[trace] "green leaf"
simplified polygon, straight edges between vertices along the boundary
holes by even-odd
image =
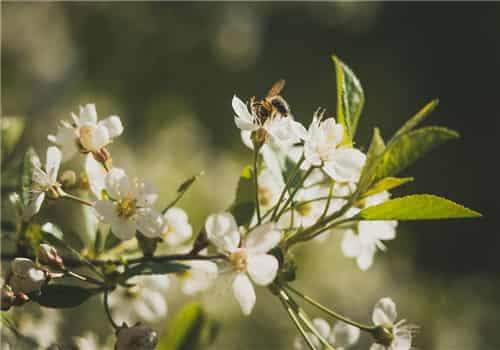
[[[96,293],[96,291],[83,288],[78,286],[58,284],[49,284],[41,288],[41,293],[34,293],[30,295],[31,299],[38,303],[39,305],[50,308],[71,308],[80,305]]]
[[[385,144],[381,136],[378,128],[374,128],[372,139],[368,150],[366,159],[365,164],[362,170],[358,184],[358,193],[362,194],[371,187],[375,174],[376,166],[379,158],[385,150]]]
[[[449,140],[458,138],[459,136],[457,132],[441,127],[426,127],[402,135],[389,144],[382,155],[377,162],[377,166],[374,181],[390,176],[395,176],[412,164],[418,159],[438,146]]]
[[[374,184],[368,191],[363,194],[363,197],[367,197],[381,192],[390,190],[412,181],[415,179],[411,177],[401,178],[391,177],[387,177]]]
[[[25,127],[25,122],[24,118],[20,117],[8,116],[3,116],[1,124],[1,156],[2,162],[8,157],[9,157],[15,148],[19,141],[21,137]]]
[[[202,308],[200,303],[196,302],[192,302],[184,306],[171,320],[167,325],[165,334],[160,339],[156,350],[193,350],[203,348],[212,344],[218,332],[219,327],[217,322],[210,320]]]
[[[150,261],[146,262],[140,263],[129,268],[122,274],[121,279],[124,281],[134,276],[141,275],[159,275],[164,274],[177,273],[185,271],[191,268],[187,265],[169,261],[163,262],[156,262]]]
[[[426,105],[420,110],[403,125],[395,134],[392,139],[393,140],[405,133],[409,132],[419,125],[439,104],[439,100],[435,99]]]
[[[31,188],[33,172],[35,167],[40,167],[41,165],[40,159],[34,149],[30,147],[26,152],[24,156],[21,168],[21,202],[24,208],[28,207],[31,197]]]
[[[236,197],[230,210],[239,225],[248,225],[252,219],[255,209],[255,189],[253,175],[253,171],[252,166],[248,165],[243,170],[240,176],[239,181],[237,186]]]
[[[336,56],[332,56],[332,59],[335,65],[337,88],[337,116],[338,120],[345,128],[351,142],[355,135],[358,123],[363,107],[365,100],[364,92],[359,81],[351,69]]]
[[[466,218],[476,218],[482,215],[477,212],[447,199],[433,195],[424,194],[418,195],[411,195],[390,200],[378,205],[373,206],[363,209],[356,217],[363,220],[428,220],[443,219]]]

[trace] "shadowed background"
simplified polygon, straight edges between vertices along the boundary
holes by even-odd
[[[334,52],[356,72],[365,90],[367,100],[358,133],[358,145],[366,147],[373,127],[380,126],[385,139],[426,102],[437,96],[441,102],[430,123],[451,127],[461,133],[462,139],[443,146],[405,172],[417,180],[396,193],[436,193],[484,213],[482,220],[399,224],[398,239],[388,244],[388,251],[377,255],[373,269],[361,273],[350,260],[341,256],[337,237],[322,244],[313,243],[296,251],[301,266],[297,283],[303,290],[356,319],[369,320],[373,304],[382,296],[394,297],[401,316],[422,327],[414,345],[422,349],[500,349],[500,336],[497,330],[500,319],[500,292],[498,254],[496,179],[498,112],[496,107],[500,72],[500,4],[339,3],[2,3],[2,114],[24,116],[30,120],[20,150],[32,144],[42,153],[47,145],[46,134],[55,132],[58,119],[67,119],[78,105],[95,101],[100,118],[117,113],[124,122],[125,132],[111,148],[115,164],[156,184],[163,202],[169,201],[180,181],[204,169],[205,175],[180,205],[188,211],[196,232],[208,213],[226,208],[230,204],[240,169],[251,160],[251,155],[242,144],[232,118],[231,99],[235,92],[243,99],[263,95],[274,81],[283,77],[288,82],[283,94],[289,102],[296,118],[307,124],[318,105],[335,112],[335,76],[329,56]],[[241,318],[236,305],[220,306],[225,294],[219,291],[202,297],[211,315],[223,322],[221,332],[213,349],[290,349],[295,332],[278,303],[266,290],[260,291],[255,312],[248,318]],[[81,322],[63,326],[57,338],[64,341],[89,329],[102,335],[110,331],[88,321],[92,316],[81,316]],[[79,215],[56,205],[46,210],[63,226]],[[63,318],[89,311],[84,308],[63,313]],[[171,310],[185,300],[173,296]],[[94,316],[101,311],[95,302]]]

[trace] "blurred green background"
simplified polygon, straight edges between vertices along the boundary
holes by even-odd
[[[388,244],[388,253],[378,253],[373,269],[363,273],[341,254],[337,237],[322,244],[313,243],[296,251],[300,264],[297,285],[311,295],[359,320],[369,321],[373,305],[380,297],[391,296],[397,303],[401,316],[422,327],[414,345],[421,349],[500,349],[500,285],[497,183],[498,82],[500,77],[500,4],[492,3],[249,3],[2,3],[2,115],[24,116],[30,121],[19,150],[33,144],[42,154],[48,143],[45,135],[55,132],[58,120],[65,119],[81,104],[95,102],[100,117],[118,113],[125,125],[125,133],[111,147],[115,164],[156,184],[163,202],[171,199],[179,182],[203,169],[206,173],[180,205],[188,211],[196,231],[208,213],[226,208],[230,203],[240,169],[252,159],[232,121],[231,97],[235,92],[244,99],[264,94],[275,79],[286,78],[285,94],[297,119],[307,123],[318,105],[335,111],[335,77],[329,55],[335,53],[353,68],[363,84],[367,99],[359,130],[358,144],[366,146],[373,126],[381,126],[383,137],[389,137],[399,125],[432,98],[439,97],[441,103],[431,122],[458,130],[463,139],[446,145],[406,171],[417,180],[397,193],[435,193],[457,201],[485,214],[482,220],[399,224],[398,239]],[[277,301],[265,290],[260,291],[254,314],[243,319],[235,303],[227,303],[227,293],[219,290],[202,297],[210,315],[222,322],[222,329],[213,349],[290,349],[295,332]],[[102,317],[98,302],[62,313],[62,320],[72,320],[58,331],[58,340],[65,341],[90,329],[102,337],[111,331],[96,321]],[[79,215],[74,207],[56,204],[44,212],[65,228]],[[175,290],[168,298],[172,312],[185,301]],[[366,336],[359,348],[366,348],[370,340]]]

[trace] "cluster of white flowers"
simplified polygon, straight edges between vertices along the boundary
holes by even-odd
[[[345,256],[355,258],[360,270],[366,270],[371,266],[377,249],[385,250],[383,241],[395,239],[397,221],[349,221],[363,209],[389,200],[390,194],[386,191],[349,202],[355,193],[367,157],[348,140],[344,126],[331,117],[325,118],[325,111],[320,109],[313,114],[312,121],[307,129],[289,113],[270,113],[264,116],[258,114],[253,104],[248,105],[234,95],[232,102],[235,123],[240,130],[243,142],[255,152],[254,172],[256,197],[253,218],[243,225],[236,220],[237,215],[229,211],[208,215],[200,237],[205,234],[209,242],[197,250],[189,250],[187,244],[194,236],[188,215],[183,209],[169,205],[162,212],[154,208],[159,196],[150,184],[126,174],[123,169],[113,166],[107,146],[124,131],[120,118],[114,115],[98,122],[95,105],[88,104],[80,108],[79,115],[71,114],[72,122],[61,122],[56,134],[48,137],[54,145],[48,148],[45,167],[34,163],[31,190],[33,195],[29,204],[25,209],[24,216],[27,220],[37,213],[46,197],[54,199],[62,197],[78,200],[91,207],[98,221],[110,228],[109,232],[122,241],[128,241],[137,238],[140,244],[147,240],[156,244],[160,241],[189,255],[183,262],[189,269],[176,275],[186,296],[209,289],[219,275],[230,276],[233,294],[245,316],[251,313],[257,300],[254,285],[269,286],[277,279],[280,268],[281,243],[287,243],[284,237],[293,232],[305,232],[323,228],[323,219],[342,211],[333,221],[337,226],[312,236],[322,241],[331,233],[339,233],[343,236],[341,248]],[[126,322],[156,322],[168,312],[167,302],[164,295],[171,283],[168,276],[134,276],[110,294],[109,305],[118,320]],[[411,332],[403,323],[395,323],[395,304],[386,297],[377,303],[373,315],[373,323],[390,333],[389,341],[376,343],[371,349],[408,350],[411,344]],[[306,333],[309,340],[319,348],[323,339],[339,350],[349,348],[358,341],[360,329],[340,321],[331,327],[324,319],[314,319],[314,333]],[[89,202],[68,194],[58,176],[61,162],[71,158],[78,152],[86,155],[84,165],[88,187],[93,195],[93,200]],[[14,291],[26,293],[39,290],[47,278],[45,272],[29,259],[16,259],[12,266],[13,275],[10,282]],[[197,257],[206,255],[206,248],[217,251],[217,262]],[[122,346],[129,341],[129,335],[138,329],[124,327],[122,333]],[[285,162],[291,162],[295,172],[285,179],[283,169]],[[296,349],[304,349],[304,338],[294,343]],[[258,155],[262,156],[263,161],[257,170]],[[151,344],[156,343],[156,336],[147,341]],[[145,256],[151,256],[152,252],[147,253],[141,245]],[[56,258],[52,251],[46,250],[47,254]],[[294,179],[300,183],[292,185]]]

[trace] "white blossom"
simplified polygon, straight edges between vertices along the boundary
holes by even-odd
[[[33,172],[31,182],[32,180],[30,192],[31,197],[28,206],[24,209],[23,216],[26,220],[27,219],[38,213],[42,205],[48,191],[54,191],[57,184],[58,186],[57,179],[62,156],[60,151],[56,146],[52,146],[47,149],[45,168],[44,166],[43,170],[41,164],[37,163],[33,164]]]
[[[161,236],[168,245],[173,246],[177,246],[185,242],[191,238],[193,232],[192,227],[189,223],[187,214],[183,209],[174,207],[167,210],[163,216],[164,220],[164,227]]]
[[[104,147],[110,143],[112,139],[120,135],[123,131],[123,127],[119,116],[110,116],[104,120],[98,121],[95,104],[88,104],[84,106],[80,106],[79,117],[71,112],[72,123],[63,121],[59,127],[56,135],[49,135],[48,139],[62,149],[64,160],[70,159],[77,151],[97,153]]]
[[[405,320],[403,320],[396,322],[397,317],[396,306],[392,299],[388,298],[381,298],[376,304],[373,311],[372,318],[373,323],[377,326],[381,326],[390,332],[392,340],[384,336],[384,339],[380,339],[380,343],[374,343],[370,348],[370,350],[410,350],[412,338],[412,329],[415,327],[405,324]]]
[[[316,318],[312,320],[314,327],[321,337],[326,340],[329,344],[337,350],[343,350],[353,346],[358,342],[360,335],[360,330],[356,327],[347,324],[341,321],[336,322],[332,328],[327,321],[321,318]],[[309,348],[301,336],[297,336],[293,346],[295,350],[305,350]],[[325,349],[316,335],[311,332],[307,332],[308,337],[317,349]]]
[[[341,144],[344,137],[344,129],[341,124],[337,124],[334,118],[329,118],[322,120],[322,114],[316,113],[304,139],[304,154],[305,160],[301,167],[306,170],[311,166],[322,166],[323,170],[334,180],[340,182],[357,182],[364,164],[366,157],[362,152],[352,147]]]
[[[245,103],[234,94],[232,101],[232,106],[235,114],[234,119],[236,125],[242,132],[242,138],[249,138],[250,133],[259,129],[264,129],[269,137],[269,140],[272,144],[285,147],[290,146],[299,141],[305,134],[305,129],[299,122],[295,121],[291,115],[287,116],[277,116],[268,118],[264,121],[262,121],[251,111],[250,111]],[[243,132],[245,132],[245,136],[243,136]]]
[[[300,189],[295,197],[293,208],[284,213],[281,217],[278,224],[280,228],[286,229],[294,227],[299,228],[301,227],[306,228],[316,223],[323,213],[327,202],[324,198],[328,195],[328,189],[320,186],[313,187]]]
[[[135,276],[127,281],[135,286],[128,288],[120,287],[109,295],[109,299],[110,307],[112,308],[114,317],[118,320],[118,323],[124,322],[133,324],[141,321],[150,322],[154,322],[166,316],[168,310],[168,306],[164,296],[169,287],[170,283],[169,277],[164,275],[150,275],[146,276]]]
[[[130,179],[121,168],[113,168],[107,173],[105,181],[105,187],[109,199],[99,200],[95,202],[94,206],[100,220],[111,225],[112,232],[119,238],[123,240],[132,239],[137,229],[145,236],[150,238],[159,237],[164,227],[164,220],[161,214],[151,207],[157,199],[157,195],[153,190],[151,186],[135,179]]]
[[[271,249],[277,245],[281,239],[281,235],[280,231],[276,229],[272,223],[262,224],[247,234],[244,240],[241,239],[235,219],[230,213],[211,214],[206,220],[205,227],[208,239],[224,254],[227,256],[231,266],[231,273],[233,294],[239,303],[243,314],[249,315],[254,307],[256,299],[254,288],[251,281],[258,285],[266,286],[273,282],[277,274],[279,262],[274,256],[266,253]]]
[[[191,268],[178,274],[181,281],[181,288],[183,293],[187,295],[192,295],[206,290],[212,286],[218,275],[218,269],[217,264],[211,261],[197,260],[183,262]]]
[[[343,237],[341,245],[342,250],[345,256],[355,258],[358,266],[362,270],[367,270],[373,263],[374,256],[377,250],[377,248],[384,251],[386,248],[383,241],[395,239],[396,234],[397,221],[360,221],[352,225],[347,225],[346,227],[334,230],[343,232]],[[365,207],[367,207],[381,203],[389,198],[389,192],[383,192],[369,197],[365,199]],[[346,214],[346,217],[351,217],[357,214],[361,210],[357,208],[350,208]]]
[[[27,258],[15,258],[11,264],[11,268],[12,274],[9,280],[9,284],[15,293],[30,293],[39,290],[46,281],[46,273],[35,264],[35,262]]]

